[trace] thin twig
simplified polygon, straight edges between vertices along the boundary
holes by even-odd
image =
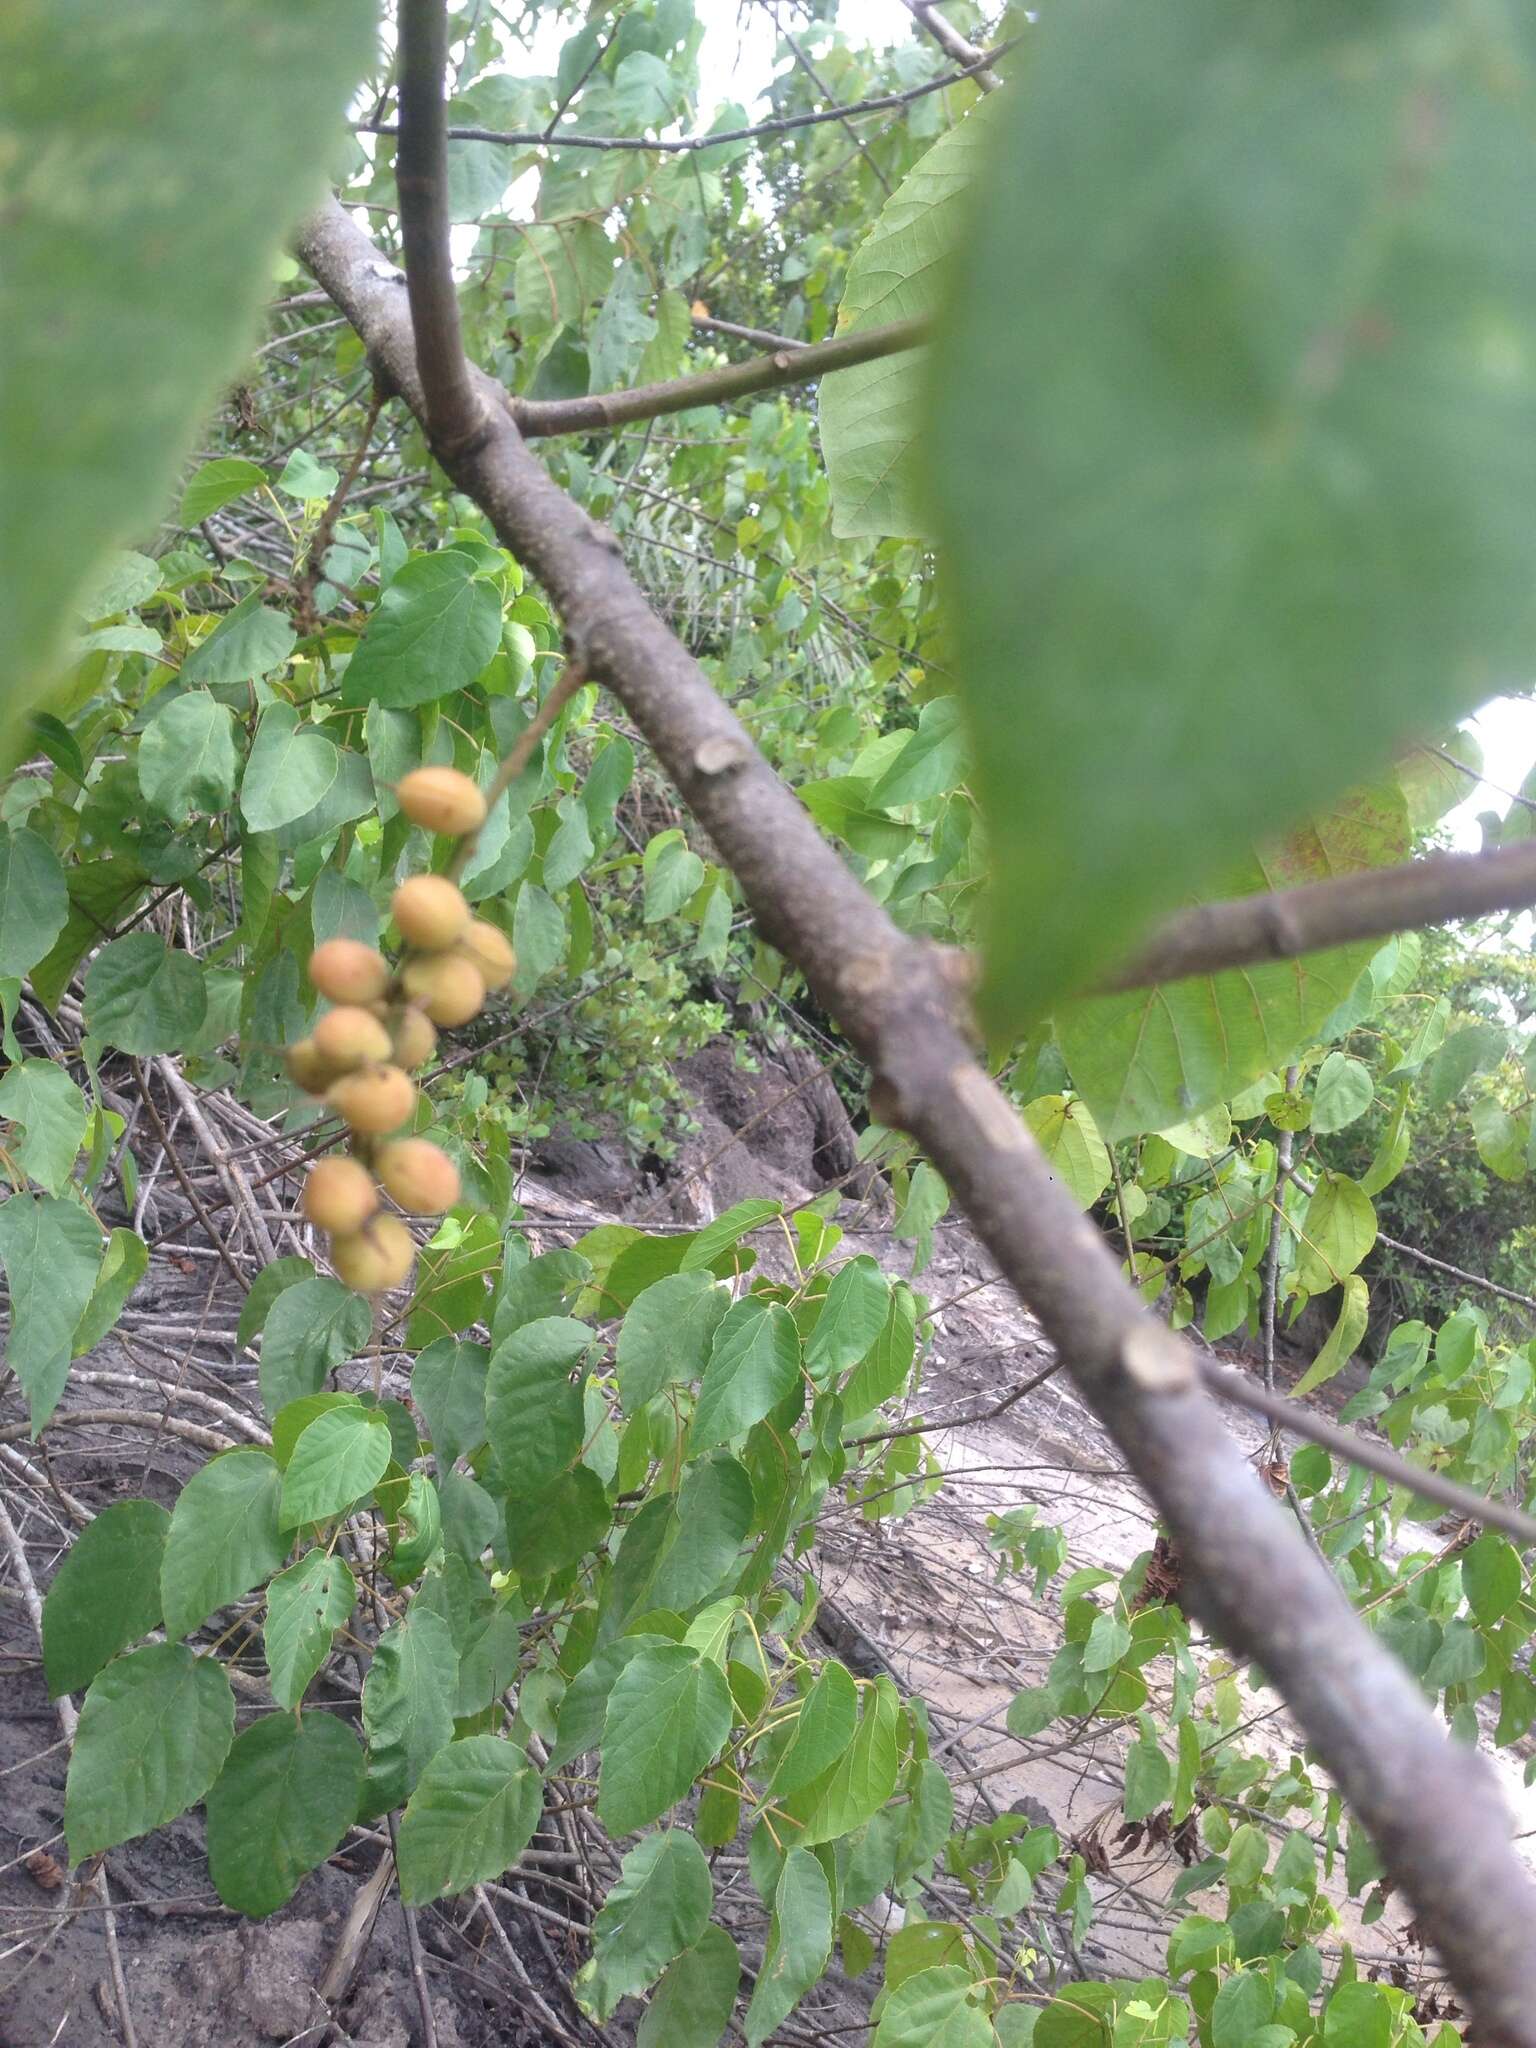
[[[500,799],[526,769],[537,746],[553,725],[565,706],[586,681],[585,671],[578,659],[571,658],[500,765],[488,789],[484,792],[487,818]],[[465,872],[473,857],[483,828],[478,828],[461,840],[446,872],[449,878],[456,880]]]
[[[616,391],[566,399],[510,401],[512,416],[524,438],[599,432],[624,424],[742,398],[762,391],[810,381],[840,370],[918,348],[928,338],[928,323],[922,319],[909,319],[856,330],[815,344],[780,348],[771,354],[692,375]]]
[[[740,142],[767,139],[809,127],[902,108],[922,98],[980,77],[981,72],[1017,45],[1016,37],[985,53],[977,53],[975,62],[910,89],[791,116],[775,117],[750,126],[681,138],[653,139],[640,136],[613,136],[501,130],[475,126],[452,125],[445,128],[446,139],[488,142],[517,147],[540,147],[687,155]],[[398,123],[371,121],[355,124],[356,132],[397,135]],[[284,303],[285,307],[321,302],[317,295],[305,294]]]

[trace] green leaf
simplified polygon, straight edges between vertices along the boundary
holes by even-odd
[[[670,1274],[642,1290],[628,1310],[616,1344],[616,1368],[620,1399],[626,1414],[633,1416],[669,1382],[690,1382],[703,1376],[715,1332],[730,1305],[729,1296],[707,1269]]]
[[[523,1326],[493,1349],[485,1387],[488,1434],[496,1459],[500,1484],[512,1494],[527,1497],[541,1493],[579,1456],[585,1433],[583,1395],[584,1369],[576,1382],[570,1375],[583,1365],[594,1335],[588,1326],[565,1317],[547,1317]]]
[[[304,1876],[331,1856],[355,1821],[364,1773],[362,1750],[350,1727],[336,1716],[314,1711],[301,1718],[280,1713],[256,1720],[236,1739],[206,1800],[209,1871],[221,1900],[236,1911],[260,1919],[289,1901]]]
[[[715,1592],[731,1573],[753,1522],[753,1492],[745,1467],[727,1455],[718,1455],[690,1465],[676,1500],[676,1535],[661,1559],[647,1597],[652,1607],[685,1613]]]
[[[805,1350],[805,1364],[812,1377],[823,1383],[860,1363],[879,1337],[888,1318],[890,1285],[876,1261],[867,1254],[850,1259],[833,1277]]]
[[[275,702],[264,711],[245,769],[240,792],[241,811],[248,828],[254,832],[274,831],[306,816],[320,803],[338,777],[341,757],[333,741],[311,723],[300,724],[300,713],[290,704]]]
[[[1112,1174],[1109,1154],[1086,1103],[1059,1095],[1042,1096],[1026,1104],[1021,1115],[1035,1136],[1052,1170],[1081,1208],[1089,1209],[1108,1185]]]
[[[967,213],[967,194],[983,159],[989,133],[1003,118],[985,101],[938,139],[901,182],[850,261],[839,308],[838,332],[852,332],[897,320],[931,316],[940,306],[943,267]],[[820,429],[832,492],[833,532],[841,538],[875,535],[922,537],[931,529],[922,505],[916,446],[925,383],[923,355],[910,351],[834,373],[823,380],[819,397]]]
[[[233,1736],[234,1700],[227,1676],[216,1659],[195,1657],[183,1644],[152,1644],[113,1661],[93,1681],[82,1708],[67,1778],[64,1823],[71,1865],[174,1819],[207,1793],[223,1763]]]
[[[0,977],[23,977],[47,955],[64,928],[69,912],[69,897],[63,869],[51,846],[30,829],[0,829]]]
[[[734,1711],[725,1677],[717,1665],[680,1644],[645,1651],[629,1661],[612,1686],[605,1717],[598,1795],[598,1816],[612,1835],[621,1836],[648,1825],[680,1801],[720,1749],[728,1735]]]
[[[682,1256],[679,1269],[686,1271],[712,1267],[722,1253],[736,1245],[742,1238],[783,1213],[783,1203],[763,1198],[750,1198],[735,1205],[693,1235]]]
[[[1530,25],[1523,15],[1439,17],[1431,45],[1416,10],[1251,12],[1199,0],[1170,9],[1111,0],[1107,7],[1052,9],[1031,35],[1028,90],[987,100],[1000,108],[946,296],[951,315],[934,345],[928,468],[947,558],[956,661],[978,745],[973,773],[994,861],[982,1012],[999,1035],[1085,984],[1188,888],[1208,883],[1254,834],[1275,830],[1344,789],[1409,733],[1435,728],[1485,700],[1528,656],[1532,597],[1524,532],[1529,478],[1507,451],[1536,445],[1536,376],[1499,360],[1494,335],[1525,333],[1536,310],[1536,258],[1528,239]],[[1404,106],[1434,104],[1434,138],[1404,133]],[[1122,200],[1140,194],[1131,231]]]
[[[179,1051],[194,1037],[206,1018],[207,998],[202,966],[192,955],[172,948],[153,932],[137,931],[106,945],[86,970],[83,1007],[88,1031],[103,1043],[133,1055],[148,1056]]]
[[[1310,1129],[1317,1135],[1330,1135],[1356,1121],[1370,1105],[1374,1094],[1374,1085],[1369,1071],[1363,1063],[1338,1051],[1328,1053],[1321,1065],[1315,1085]]]
[[[562,1570],[598,1546],[612,1528],[613,1514],[602,1478],[588,1466],[580,1465],[561,1474],[551,1487],[529,1499],[514,1494],[506,1506],[506,1538],[511,1563],[521,1574],[531,1577]]]
[[[1321,2037],[1325,2048],[1387,2048],[1394,2031],[1394,2011],[1384,1990],[1378,1986],[1358,1979],[1340,1985],[1332,1992],[1323,2011]]]
[[[680,1955],[664,1973],[639,2025],[636,2048],[714,2048],[728,2026],[734,2007],[741,1974],[740,1957],[734,1941],[721,1927],[708,1925],[697,1943]]]
[[[690,1449],[695,1455],[741,1434],[770,1413],[793,1387],[800,1365],[800,1345],[794,1322],[785,1308],[750,1295],[734,1304],[722,1319],[714,1335],[709,1363],[704,1374],[690,1432]]]
[[[1318,1032],[1348,995],[1379,950],[1369,941],[1328,952],[1160,986],[1064,1003],[1057,1017],[1057,1035],[1072,1075],[1107,1139],[1168,1128],[1231,1098],[1261,1075],[1282,1069]],[[1290,888],[1402,859],[1409,849],[1408,824],[1401,793],[1393,783],[1363,788],[1228,871],[1214,891],[1220,898]]]
[[[161,1506],[148,1500],[130,1499],[110,1505],[84,1527],[64,1557],[43,1601],[43,1669],[50,1698],[84,1689],[113,1655],[161,1624],[160,1566],[171,1518]]]
[[[1274,2011],[1275,1993],[1267,1974],[1261,1969],[1237,1972],[1220,1985],[1212,2007],[1210,2021],[1213,2048],[1246,2048],[1258,2031],[1270,2021]]]
[[[648,1835],[624,1856],[619,1874],[592,1926],[593,1955],[576,1977],[573,1988],[579,2005],[601,2025],[611,2017],[622,1998],[645,1991],[668,1964],[700,1940],[708,1924],[714,1893],[709,1866],[696,1840],[681,1830],[670,1829]]]
[[[848,1835],[868,1821],[885,1805],[894,1791],[900,1768],[900,1700],[890,1679],[883,1675],[865,1688],[863,1709],[856,1733],[835,1766],[830,1780],[822,1789],[796,1841],[806,1848]]]
[[[1484,1531],[1461,1557],[1462,1586],[1469,1606],[1478,1622],[1486,1628],[1501,1622],[1519,1600],[1523,1586],[1523,1571],[1519,1553],[1506,1538],[1492,1531]]]
[[[1369,1321],[1369,1292],[1365,1282],[1356,1274],[1349,1274],[1343,1282],[1339,1312],[1332,1331],[1315,1359],[1291,1391],[1292,1398],[1299,1398],[1331,1379],[1348,1363],[1365,1332]]]
[[[824,1774],[843,1755],[854,1735],[858,1712],[858,1696],[853,1678],[841,1664],[831,1661],[825,1663],[801,1705],[794,1732],[785,1748],[771,1782],[772,1795],[778,1800],[786,1799]]]
[[[297,447],[289,456],[275,488],[303,502],[325,501],[337,490],[339,474],[335,468],[322,464],[305,447]]]
[[[657,333],[657,322],[642,309],[647,290],[644,274],[637,263],[623,264],[599,307],[589,341],[590,391],[605,392],[629,383],[644,350]]]
[[[47,1059],[28,1059],[13,1067],[0,1080],[0,1117],[24,1128],[6,1138],[6,1150],[27,1175],[50,1195],[59,1196],[68,1184],[85,1135],[88,1114],[82,1093],[62,1067]]]
[[[193,811],[216,813],[226,808],[234,789],[239,765],[232,712],[205,691],[195,690],[172,700],[149,724],[139,745],[138,768],[141,791],[152,810],[181,825]]]
[[[497,1736],[479,1736],[449,1743],[426,1765],[399,1825],[398,1846],[401,1897],[407,1905],[418,1905],[497,1878],[514,1862],[538,1826],[543,1806],[543,1782],[522,1748]]]
[[[111,12],[7,9],[0,31],[0,74],[8,83],[6,122],[14,143],[0,180],[0,210],[10,222],[0,322],[9,339],[0,415],[0,471],[26,485],[8,492],[0,519],[0,612],[7,624],[0,693],[9,720],[46,686],[71,612],[98,577],[106,550],[154,526],[194,435],[214,412],[255,339],[283,236],[321,195],[351,94],[374,54],[374,8],[365,0],[318,8],[293,0],[253,9],[240,0],[214,0],[190,13],[175,0],[146,0]]]
[[[827,1876],[816,1856],[807,1848],[789,1848],[775,1889],[768,1941],[761,1970],[743,2024],[749,2048],[760,2048],[823,1973],[830,1957],[833,1921],[832,1901]]]
[[[649,924],[678,913],[693,898],[704,878],[704,865],[700,857],[691,850],[680,830],[673,828],[654,836],[647,845],[643,858],[645,921]]]
[[[844,1423],[852,1423],[901,1391],[910,1376],[915,1350],[916,1303],[911,1289],[899,1281],[892,1289],[886,1323],[873,1347],[842,1389]]]
[[[960,779],[965,757],[965,737],[959,698],[945,695],[922,706],[917,727],[869,791],[867,802],[876,811],[927,800],[950,791]]]
[[[283,1476],[279,1520],[284,1531],[342,1514],[370,1493],[390,1463],[391,1444],[388,1420],[381,1411],[347,1405],[328,1410],[303,1429]]]
[[[963,1965],[953,1964],[921,1970],[903,1980],[887,1997],[872,2048],[995,2048],[996,2037],[986,2010],[986,1991]]]
[[[284,1562],[288,1546],[279,1530],[278,1511],[282,1474],[265,1448],[243,1447],[218,1456],[193,1475],[176,1500],[164,1555],[160,1585],[167,1634],[173,1641],[194,1631],[210,1615],[266,1581]]]
[[[368,1748],[369,1778],[364,1800],[365,1816],[384,1812],[406,1801],[431,1759],[452,1739],[458,1658],[445,1620],[414,1602],[403,1620],[380,1636],[363,1688],[362,1713]]]
[[[1168,1801],[1173,1785],[1173,1768],[1152,1734],[1150,1721],[1143,1715],[1141,1737],[1127,1750],[1123,1809],[1128,1823],[1145,1819]]]
[[[252,490],[264,487],[266,480],[265,473],[255,464],[242,458],[226,457],[204,462],[191,478],[183,494],[179,517],[184,528],[196,526],[225,505]]]
[[[1359,1184],[1341,1174],[1324,1169],[1303,1218],[1297,1256],[1297,1273],[1301,1285],[1310,1293],[1322,1293],[1353,1272],[1376,1241],[1375,1209]]]
[[[148,1269],[149,1247],[131,1230],[116,1227],[111,1233],[88,1304],[70,1342],[73,1357],[86,1356],[114,1328],[122,1309]]]
[[[287,615],[261,606],[259,593],[251,593],[221,620],[216,628],[187,655],[180,672],[183,683],[216,686],[255,681],[283,666],[297,641],[297,630]]]
[[[281,1707],[295,1708],[330,1651],[335,1632],[349,1620],[358,1597],[354,1577],[344,1560],[317,1547],[272,1579],[268,1587],[264,1640],[272,1695]]]
[[[1497,1067],[1508,1049],[1508,1033],[1501,1027],[1488,1023],[1478,1023],[1463,1028],[1448,1036],[1429,1064],[1425,1079],[1425,1103],[1431,1112],[1444,1108],[1459,1095],[1468,1080],[1478,1073]]]
[[[411,557],[382,591],[362,641],[348,662],[342,693],[343,705],[354,706],[375,702],[394,709],[432,702],[470,684],[494,657],[501,637],[502,603],[494,583],[478,575],[476,556],[455,547]]]
[[[513,920],[513,942],[518,964],[515,986],[521,994],[529,994],[565,957],[568,936],[565,917],[559,905],[545,890],[530,882],[524,882],[518,891]]]
[[[5,1358],[25,1392],[34,1437],[42,1430],[57,1406],[67,1379],[74,1333],[88,1305],[102,1260],[101,1229],[73,1200],[15,1194],[0,1204],[0,1255],[9,1288],[11,1323]]]
[[[373,1323],[368,1303],[332,1277],[312,1275],[297,1274],[277,1295],[268,1310],[262,1335],[260,1386],[263,1406],[272,1417],[290,1401],[319,1391],[328,1372],[358,1353],[367,1344]]]
[[[666,1638],[646,1633],[623,1636],[605,1644],[577,1674],[560,1704],[556,1743],[551,1752],[549,1769],[554,1770],[600,1745],[608,1699],[618,1675],[628,1662],[643,1650],[666,1646]]]
[[[411,1396],[423,1420],[441,1472],[486,1441],[486,1391],[489,1354],[484,1346],[447,1337],[436,1340],[418,1355],[411,1372]]]

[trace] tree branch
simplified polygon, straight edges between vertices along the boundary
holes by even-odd
[[[951,981],[937,949],[902,935],[828,845],[693,659],[656,616],[624,567],[616,541],[553,483],[498,407],[485,445],[449,461],[450,474],[552,596],[587,673],[614,692],[735,874],[767,940],[789,956],[874,1070],[876,1114],[909,1130],[927,1150],[1001,1268],[1036,1314],[1170,1527],[1186,1567],[1189,1603],[1238,1655],[1255,1659],[1279,1689],[1434,1938],[1485,2042],[1536,2048],[1536,1885],[1510,1845],[1511,1820],[1486,1759],[1447,1738],[1405,1669],[1356,1617],[1347,1599],[1249,1468],[1205,1395],[1193,1356],[1146,1312],[1107,1245],[1060,1185],[954,1019]],[[334,202],[302,229],[299,253],[356,327],[375,365],[421,417],[425,407],[404,292],[380,272],[379,251]]]
[[[1536,1545],[1536,1520],[1516,1508],[1412,1464],[1386,1446],[1318,1416],[1291,1399],[1258,1386],[1250,1377],[1213,1359],[1201,1359],[1201,1373],[1207,1388],[1221,1400],[1244,1408],[1347,1461],[1360,1466],[1441,1505],[1465,1520],[1503,1531],[1525,1547]]]
[[[902,108],[926,96],[972,80],[981,83],[986,68],[1017,45],[1016,37],[985,53],[973,50],[971,59],[954,71],[909,89],[792,116],[774,117],[750,126],[687,137],[660,139],[631,136],[559,135],[544,131],[507,131],[475,126],[447,126],[446,139],[486,142],[519,147],[544,147],[686,155],[741,142],[768,139],[805,128]],[[398,123],[373,120],[354,124],[354,132],[394,135],[400,133]]]
[[[931,0],[904,0],[909,12],[951,59],[965,66],[977,79],[983,90],[994,90],[1001,82],[997,75],[987,68],[992,59],[981,52],[943,17]]]
[[[447,13],[443,0],[401,0],[399,13],[400,119],[396,172],[408,292],[426,412],[425,426],[434,451],[446,457],[480,444],[489,432],[489,411],[474,387],[462,344],[457,294],[452,273],[446,163],[446,121],[442,87],[448,48]]]
[[[1471,854],[1437,854],[1389,868],[1367,870],[1287,890],[1199,905],[1174,915],[1155,931],[1144,949],[1099,984],[1102,992],[1127,990],[1299,956],[1364,939],[1527,907],[1536,901],[1536,842],[1533,838]]]
[[[512,416],[525,439],[571,433],[599,432],[621,425],[820,378],[832,372],[918,347],[927,339],[928,324],[919,318],[859,330],[810,345],[789,344],[768,355],[695,375],[587,397],[542,401],[511,400]]]

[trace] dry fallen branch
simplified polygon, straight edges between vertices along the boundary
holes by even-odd
[[[1371,1633],[1242,1458],[1202,1391],[1194,1357],[1144,1310],[1109,1248],[1060,1186],[1004,1096],[977,1060],[955,1014],[953,984],[936,949],[906,937],[858,884],[627,573],[615,540],[559,489],[524,445],[491,380],[471,373],[488,408],[484,441],[436,450],[455,483],[478,501],[503,541],[537,574],[563,615],[569,643],[589,675],[616,695],[735,874],[766,938],[792,959],[874,1071],[877,1115],[910,1131],[928,1151],[994,1257],[1042,1324],[1169,1525],[1183,1559],[1190,1605],[1238,1654],[1256,1659],[1280,1690],[1382,1853],[1388,1871],[1425,1918],[1486,2042],[1536,2044],[1536,1887],[1510,1844],[1511,1821],[1486,1760],[1446,1738],[1407,1673]],[[302,228],[299,253],[361,335],[375,368],[425,422],[441,408],[423,392],[406,295],[368,238],[333,201]],[[447,237],[421,217],[408,234],[413,258],[447,274]],[[426,336],[421,358],[431,374],[445,343],[442,331]]]

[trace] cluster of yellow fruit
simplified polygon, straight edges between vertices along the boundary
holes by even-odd
[[[301,1207],[309,1221],[330,1235],[331,1261],[344,1283],[363,1293],[383,1292],[405,1283],[414,1264],[415,1246],[405,1223],[381,1207],[381,1190],[406,1212],[439,1215],[460,1199],[459,1174],[440,1147],[419,1137],[393,1135],[413,1117],[418,1092],[409,1072],[428,1061],[437,1043],[437,1027],[462,1025],[479,1013],[488,991],[503,988],[516,972],[514,950],[498,927],[474,916],[460,888],[443,875],[411,877],[394,891],[391,911],[407,951],[397,970],[375,948],[348,938],[327,939],[310,957],[309,975],[316,990],[334,1005],[285,1056],[290,1078],[339,1112],[351,1132],[350,1155],[320,1159],[306,1178]],[[395,789],[402,811],[415,823],[456,838],[478,831],[486,816],[485,800],[471,779],[449,768],[427,767],[407,775]]]

